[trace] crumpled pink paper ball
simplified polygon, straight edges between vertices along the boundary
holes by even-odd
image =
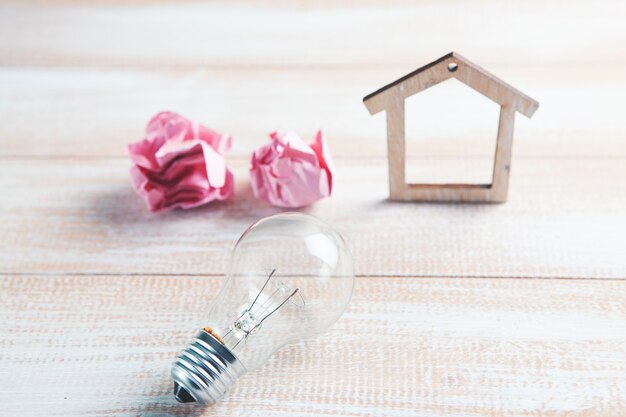
[[[233,194],[234,188],[233,174],[227,167],[222,154],[231,148],[231,136],[221,134],[172,112],[161,112],[151,119],[146,128],[145,138],[128,146],[128,151],[134,164],[131,170],[132,182],[135,190],[145,201],[150,211],[155,212],[164,211],[178,207],[185,209],[196,207],[215,200],[225,200]]]
[[[252,189],[255,196],[275,206],[289,208],[295,208],[309,205],[322,198],[330,196],[332,189],[333,171],[330,153],[322,132],[318,130],[314,142],[310,145],[306,143],[292,131],[284,134],[275,132],[270,134],[271,142],[258,148],[252,155],[250,172]]]

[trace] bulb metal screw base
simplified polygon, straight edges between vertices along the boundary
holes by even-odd
[[[172,374],[174,381],[174,394],[177,401],[184,403],[197,402],[204,405],[213,405],[228,391],[238,378],[246,374],[246,369],[231,351],[210,334],[203,330],[198,334],[196,338],[176,359],[173,365]]]

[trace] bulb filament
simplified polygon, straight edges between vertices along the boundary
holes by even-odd
[[[300,306],[304,306],[305,302],[298,287],[293,291],[273,308],[268,310],[276,300],[275,297],[281,293],[286,292],[287,288],[284,284],[280,284],[276,290],[265,300],[258,305],[257,302],[277,270],[273,269],[254,299],[234,321],[228,331],[224,334],[222,338],[226,345],[234,349],[253,332],[259,329],[264,321],[280,309],[297,295],[299,296],[301,301]],[[267,313],[263,317],[259,318],[265,311]]]

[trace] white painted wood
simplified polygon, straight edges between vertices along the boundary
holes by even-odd
[[[16,65],[139,66],[150,68],[197,66],[259,65],[271,68],[282,67],[341,66],[359,70],[365,65],[406,64],[409,72],[416,63],[427,62],[447,50],[458,50],[484,65],[499,63],[523,66],[530,64],[559,64],[565,72],[568,64],[581,62],[599,65],[626,61],[626,27],[623,23],[626,13],[626,4],[619,0],[590,3],[582,0],[572,1],[565,8],[562,3],[537,0],[510,3],[493,0],[484,1],[473,0],[453,3],[430,0],[415,3],[399,0],[384,3],[343,1],[339,3],[332,1],[298,3],[237,1],[224,3],[142,1],[126,5],[118,0],[114,5],[100,0],[92,3],[69,0],[39,2],[28,0],[36,7],[24,7],[24,0],[4,0],[0,16],[0,64]]]
[[[387,158],[374,159],[336,160],[334,196],[303,210],[327,220],[344,234],[355,256],[357,273],[362,275],[459,276],[607,277],[626,278],[626,261],[623,250],[626,246],[626,166],[624,159],[517,159],[511,180],[509,202],[502,206],[412,204],[388,202]],[[213,204],[197,210],[178,211],[161,215],[150,214],[131,188],[128,170],[131,163],[125,159],[72,158],[34,159],[4,159],[0,165],[0,214],[0,272],[65,273],[218,273],[225,272],[229,252],[236,240],[247,227],[259,218],[281,211],[254,199],[248,185],[248,160],[228,160],[235,170],[238,185],[235,198],[231,202]],[[429,181],[443,166],[451,168],[451,174],[460,178],[469,167],[464,159],[426,158],[408,161]]]
[[[61,155],[126,156],[126,144],[141,138],[146,122],[157,112],[164,109],[174,110],[235,137],[232,155],[248,158],[253,149],[266,142],[268,133],[277,129],[293,129],[306,138],[312,138],[318,126],[327,133],[333,156],[383,156],[387,153],[385,115],[370,116],[361,101],[364,94],[414,68],[416,62],[383,70],[363,68],[358,70],[257,70],[211,70],[207,69],[166,71],[160,69],[42,68],[0,68],[0,111],[4,122],[0,124],[0,155]],[[567,72],[561,67],[508,68],[500,66],[488,67],[505,79],[515,80],[517,86],[542,100],[542,107],[531,120],[521,117],[516,120],[514,157],[625,156],[626,119],[619,103],[626,94],[626,77],[621,65],[593,68],[568,65]],[[498,114],[496,108],[490,113],[490,102],[453,79],[406,100],[407,156],[493,156]],[[593,111],[580,103],[594,103]]]
[[[218,289],[218,278],[188,277],[87,276],[83,277],[4,277],[0,280],[3,313],[0,317],[0,416],[42,417],[167,415],[238,416],[407,416],[440,417],[478,415],[499,416],[620,416],[626,414],[626,281],[560,281],[556,280],[359,278],[350,308],[330,332],[310,342],[297,344],[279,351],[265,367],[241,379],[222,403],[207,409],[178,405],[172,397],[169,367],[174,357],[202,324],[206,305]]]
[[[626,206],[626,122],[621,104],[626,93],[625,2],[617,1],[553,3],[480,1],[306,2],[168,2],[158,1],[0,0],[0,340],[0,416],[320,416],[479,416],[621,417],[626,414],[625,288]],[[248,154],[274,129],[293,129],[310,138],[319,126],[327,131],[337,163],[335,196],[306,210],[336,224],[354,251],[359,276],[351,308],[327,336],[282,350],[265,368],[242,379],[224,402],[212,409],[183,408],[172,400],[168,366],[203,321],[203,311],[216,290],[232,243],[253,220],[278,211],[252,200],[245,180]],[[370,118],[359,100],[364,94],[448,49],[459,49],[543,103],[531,123],[519,117],[509,203],[504,207],[388,203],[383,117]],[[140,137],[145,123],[156,111],[170,108],[236,137],[230,161],[238,173],[238,194],[232,202],[161,216],[149,215],[130,188],[125,144]],[[492,161],[492,125],[473,124],[485,114],[479,106],[444,119],[436,109],[459,98],[443,88],[426,109],[416,110],[418,130],[407,127],[407,154],[420,157],[407,166],[407,174],[425,181],[472,180],[478,167]]]

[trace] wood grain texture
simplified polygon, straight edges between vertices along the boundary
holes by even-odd
[[[626,278],[626,261],[623,250],[626,246],[626,164],[623,158],[598,160],[520,159],[514,161],[508,204],[497,206],[393,203],[388,201],[386,159],[336,160],[334,196],[305,210],[331,223],[345,236],[356,259],[356,272],[361,275],[475,276],[596,277]],[[177,211],[160,215],[149,214],[131,188],[128,171],[130,164],[127,159],[27,159],[4,159],[0,165],[0,211],[4,220],[0,224],[0,272],[63,273],[97,273],[220,274],[225,271],[229,252],[238,237],[251,224],[260,218],[280,211],[254,199],[247,183],[248,161],[231,160],[238,186],[233,200],[190,211]],[[459,178],[467,167],[463,159],[447,160],[428,158],[409,161],[410,165],[432,175],[447,167]],[[481,163],[492,164],[490,158]]]
[[[626,414],[626,281],[568,281],[555,285],[555,280],[358,278],[351,306],[331,331],[312,341],[289,346],[278,352],[263,368],[242,378],[223,402],[206,410],[174,403],[169,370],[174,357],[203,323],[203,311],[218,287],[219,279],[203,277],[149,277],[133,276],[59,277],[4,277],[0,279],[3,313],[0,317],[0,415],[59,416],[163,416],[170,415],[221,416],[437,416],[592,416],[617,417]]]
[[[493,0],[445,1],[260,1],[60,0],[0,0],[0,353],[0,416],[347,416],[620,417],[626,415],[626,150],[623,99],[626,94],[626,3],[622,1],[504,2]],[[252,199],[247,183],[247,157],[272,131],[293,129],[310,138],[319,126],[326,131],[337,166],[335,196],[304,210],[328,220],[344,234],[354,254],[359,277],[349,312],[321,339],[285,348],[265,368],[242,379],[219,406],[204,410],[174,404],[169,376],[171,360],[204,322],[203,311],[215,293],[233,243],[251,222],[278,211]],[[450,50],[458,50],[543,103],[532,122],[518,117],[508,204],[501,206],[413,204],[388,202],[384,116],[369,117],[360,100],[365,94]],[[155,112],[169,108],[235,137],[235,146],[228,160],[238,175],[237,196],[229,202],[157,216],[148,214],[130,186],[125,145],[141,137],[144,125]],[[418,182],[489,182],[498,107],[453,79],[406,101],[407,179]]]
[[[506,202],[508,195],[508,186],[510,178],[512,163],[512,152],[516,112],[510,108],[502,106],[500,112],[497,141],[494,162],[493,180],[491,185],[494,201]]]
[[[537,109],[539,103],[482,68],[456,53],[452,52],[396,80],[365,97],[363,101],[371,115],[382,111],[386,112],[387,126],[389,181],[390,199],[399,201],[504,203],[507,199],[512,153],[515,113],[519,112],[530,118]],[[472,89],[493,101],[500,106],[500,110],[492,179],[489,183],[451,183],[441,184],[419,183],[409,183],[405,180],[406,168],[405,101],[412,96],[442,83],[454,77]],[[441,116],[446,117],[448,112],[443,112]]]
[[[380,88],[376,91],[366,96],[363,100],[370,113],[374,114],[387,108],[386,102],[392,102],[394,97],[399,96],[405,99],[451,78],[455,78],[501,106],[508,106],[530,118],[538,108],[539,103],[498,77],[464,57],[456,52],[451,52]]]
[[[389,192],[389,197],[394,200],[402,200],[404,192],[406,180],[406,151],[405,130],[405,99],[398,97],[393,97],[388,103],[388,109],[385,113],[386,118],[387,138],[387,157]]]
[[[305,138],[312,138],[317,128],[325,129],[334,156],[386,156],[385,117],[381,113],[371,118],[360,99],[373,88],[398,77],[423,62],[416,57],[414,63],[382,69],[337,70],[241,69],[215,70],[200,68],[191,70],[72,68],[0,68],[0,112],[6,122],[0,124],[0,155],[52,155],[125,156],[125,145],[142,137],[144,126],[156,112],[167,108],[234,136],[233,156],[248,157],[254,149],[267,141],[269,131],[294,129]],[[556,157],[625,156],[626,119],[621,106],[616,105],[626,94],[626,73],[620,65],[589,69],[584,66],[552,67],[504,67],[495,65],[488,68],[543,102],[542,109],[530,120],[520,116],[515,126],[515,156]],[[493,156],[498,116],[497,106],[457,81],[450,80],[407,100],[406,120],[407,156]]]

